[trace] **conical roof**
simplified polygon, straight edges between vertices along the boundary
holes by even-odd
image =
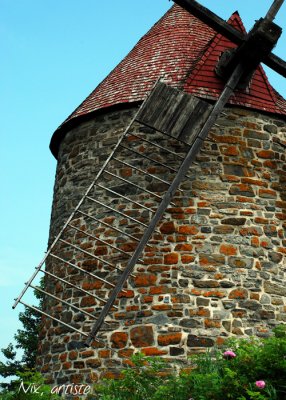
[[[223,87],[223,82],[215,74],[214,69],[221,54],[225,49],[237,47],[228,40],[179,6],[174,4],[169,10],[139,41],[131,51],[81,104],[64,122],[55,132],[51,140],[50,148],[54,155],[57,156],[59,144],[67,131],[76,124],[91,117],[100,110],[122,106],[142,101],[150,90],[158,78],[164,76],[169,84],[202,98],[216,100]],[[259,66],[252,79],[249,87],[242,91],[236,91],[235,95],[230,99],[229,103],[275,114],[286,115],[286,102],[270,85],[261,66]],[[238,29],[244,31],[242,22],[238,14],[234,13],[228,22]]]

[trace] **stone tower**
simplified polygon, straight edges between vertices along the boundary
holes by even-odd
[[[276,324],[286,321],[286,289],[284,285],[286,261],[285,239],[286,199],[285,183],[286,179],[285,149],[286,145],[286,101],[271,87],[263,70],[260,66],[254,74],[248,88],[237,90],[201,151],[182,186],[183,194],[177,197],[143,255],[144,264],[137,266],[126,289],[117,302],[118,310],[112,315],[117,322],[116,328],[102,330],[102,337],[107,345],[96,343],[89,349],[82,347],[80,335],[64,329],[55,322],[46,319],[42,329],[38,361],[39,367],[51,383],[87,383],[95,381],[100,377],[116,376],[134,352],[141,351],[148,355],[161,355],[183,363],[187,355],[199,349],[221,344],[227,336],[268,335]],[[214,70],[221,53],[236,46],[175,4],[138,43],[128,55],[54,133],[51,142],[51,151],[58,160],[50,232],[50,242],[54,238],[109,154],[141,103],[161,75],[170,86],[203,99],[212,105],[224,87]],[[48,290],[92,314],[96,304],[94,297],[83,294],[58,282],[46,280]],[[61,275],[94,295],[105,291],[105,282],[88,279],[75,271],[64,270]],[[106,227],[101,227],[100,231],[92,230],[111,245],[120,241],[122,250],[129,252],[133,250],[132,245]],[[63,309],[55,303],[47,303],[46,307],[62,315],[65,322],[81,325],[83,319],[79,312]],[[94,254],[120,260],[120,254],[110,254],[104,243],[92,248],[89,242],[79,234],[75,237],[88,251]],[[88,271],[106,274],[97,263],[87,257],[73,261]],[[105,222],[122,226],[127,222],[106,212]],[[158,154],[167,165],[177,166],[178,158],[162,153]],[[228,22],[238,29],[244,30],[239,14],[234,13]],[[148,137],[154,133],[148,128],[137,127],[134,131]],[[132,173],[127,167],[117,171],[123,179]],[[60,268],[55,262],[49,261],[46,266],[48,272]],[[135,209],[130,211],[144,220],[144,211]],[[151,173],[166,176],[166,171],[159,167]],[[63,246],[62,252],[73,259],[72,251]],[[100,191],[98,197],[104,202],[104,194]],[[133,199],[138,200],[136,193],[129,192]],[[120,202],[114,197],[114,204],[120,208]],[[173,148],[179,157],[181,149]],[[74,223],[81,226],[79,217]]]

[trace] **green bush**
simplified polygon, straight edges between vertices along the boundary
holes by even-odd
[[[167,365],[161,359],[145,357],[141,354],[137,354],[132,358],[133,366],[123,371],[122,379],[116,380],[106,380],[95,387],[95,393],[89,399],[104,400],[160,400],[164,399],[175,400],[286,400],[286,333],[285,326],[280,326],[275,331],[275,336],[263,340],[256,338],[236,340],[232,339],[228,340],[224,349],[213,349],[205,353],[191,357],[189,361],[192,368],[192,372],[176,375],[168,371]],[[235,356],[224,355],[225,350],[232,350]],[[258,387],[259,382],[262,387]]]
[[[286,326],[279,326],[275,331],[275,336],[263,340],[255,338],[235,340],[231,339],[227,341],[224,349],[212,349],[205,353],[190,357],[189,362],[191,369],[189,373],[184,372],[178,375],[174,374],[163,360],[157,357],[146,357],[140,353],[132,357],[133,366],[123,370],[122,379],[114,380],[106,380],[94,387],[94,394],[88,396],[90,400],[199,400],[286,400]],[[49,400],[60,399],[55,395],[51,394],[51,388],[45,384],[42,376],[28,369],[26,372],[18,372],[18,379],[11,383],[9,389],[0,393],[0,400]],[[256,384],[260,380],[260,389]],[[224,354],[226,350],[232,352]]]
[[[162,382],[162,378],[159,373],[164,370],[165,364],[161,359],[156,357],[152,358],[145,357],[140,352],[132,357],[132,361],[135,366],[122,371],[123,379],[115,380],[109,380],[96,387],[96,396],[90,396],[90,398],[98,399],[111,400],[115,399],[120,400],[126,399],[139,400],[143,399],[148,400],[153,398],[152,395],[157,391],[158,387]]]

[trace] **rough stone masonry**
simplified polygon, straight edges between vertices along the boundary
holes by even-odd
[[[170,207],[159,227],[160,232],[153,235],[150,245],[143,256],[146,265],[138,265],[125,293],[118,300],[119,310],[112,314],[117,323],[116,329],[101,331],[101,337],[114,352],[95,342],[91,348],[83,348],[80,336],[48,320],[44,321],[40,341],[38,366],[50,383],[92,383],[103,377],[117,377],[122,367],[128,365],[130,356],[139,350],[147,355],[161,355],[175,365],[184,366],[186,356],[206,348],[222,344],[227,337],[268,336],[275,325],[286,321],[286,290],[285,286],[286,250],[285,230],[286,226],[286,166],[285,161],[286,129],[284,120],[269,115],[234,107],[227,109],[226,116],[219,119],[218,124],[211,132],[190,172],[191,177],[185,180],[181,187],[184,191],[174,199],[176,206]],[[135,111],[134,106],[123,110],[102,113],[70,130],[61,142],[58,159],[50,235],[52,240],[105,160]],[[95,306],[95,299],[72,289],[64,290],[60,283],[48,289],[60,297],[71,300],[83,309],[92,312]],[[82,287],[100,294],[105,288],[102,282],[88,280],[75,272],[71,279]],[[103,227],[100,234],[112,244],[123,239]],[[81,315],[72,311],[64,311],[64,322],[81,321]],[[85,268],[95,272],[98,267],[94,260],[76,260]],[[169,165],[176,165],[176,158],[163,154],[157,154]],[[108,254],[108,250],[103,244],[91,250],[96,254]],[[82,241],[85,249],[90,249],[90,242],[79,235],[75,238]],[[123,177],[133,173],[127,168],[116,171]],[[144,219],[144,212],[139,209],[128,210]],[[154,173],[165,177],[167,172],[159,166]],[[137,127],[138,132],[143,130],[146,137],[153,134],[149,129]],[[133,251],[126,240],[121,246],[127,251]],[[58,266],[50,262],[46,268],[51,271]],[[121,218],[116,222],[123,226],[128,222]],[[60,306],[53,304],[55,312],[62,312]],[[106,214],[106,220],[112,221],[116,217]],[[129,193],[136,200],[136,194]]]

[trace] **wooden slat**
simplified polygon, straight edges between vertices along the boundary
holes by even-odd
[[[188,143],[192,143],[194,138],[198,133],[206,120],[211,110],[211,106],[207,103],[189,94],[184,93],[161,82],[159,82],[151,93],[145,105],[137,115],[136,120],[157,130],[162,132],[166,132],[173,137],[184,141]]]
[[[183,140],[189,143],[191,142],[190,132],[194,133],[196,135],[200,132],[211,111],[211,106],[207,103],[203,101],[199,101],[196,105],[192,114],[190,115],[188,120],[186,124],[182,130],[180,135],[178,139]]]
[[[173,105],[176,104],[181,94],[174,91],[168,90],[168,88],[164,83],[158,82],[145,104],[141,109],[137,116],[137,121],[142,121],[142,122],[155,127],[162,132],[161,126],[164,122],[165,114],[165,110],[169,110],[169,112],[172,112]],[[171,133],[169,130],[168,132],[170,135]]]

